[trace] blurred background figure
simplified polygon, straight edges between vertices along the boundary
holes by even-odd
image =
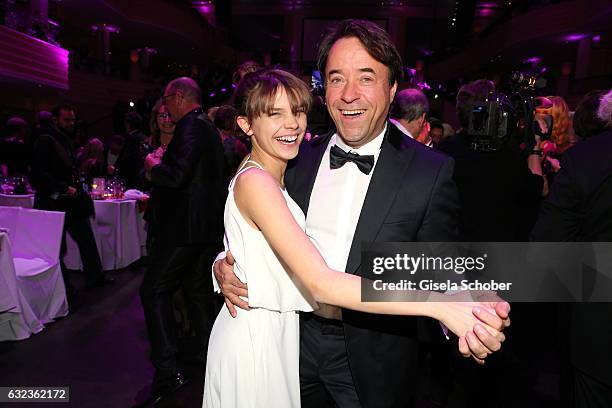
[[[233,84],[237,85],[244,76],[248,73],[255,72],[262,68],[261,64],[251,60],[249,60],[242,63],[237,67],[232,76],[232,80]]]
[[[612,90],[610,90],[600,99],[600,105],[597,111],[597,115],[598,119],[602,121],[606,124],[607,128],[612,128]]]
[[[226,165],[225,177],[228,184],[238,168],[244,157],[248,154],[248,150],[246,146],[237,135],[237,131],[236,121],[237,111],[233,106],[227,105],[223,105],[218,108],[215,114],[215,118],[214,123],[220,133],[222,138],[224,154]]]
[[[5,163],[9,174],[16,175],[26,175],[29,171],[31,151],[30,145],[27,143],[27,139],[28,124],[22,117],[15,116],[8,119],[6,126],[6,134],[0,144],[0,162]]]
[[[144,155],[143,146],[147,139],[143,132],[143,122],[142,118],[137,112],[131,111],[126,114],[125,119],[125,127],[126,131],[125,138],[125,143],[121,153],[121,160],[115,166],[119,177],[125,180],[126,188],[132,188],[141,189],[144,179]]]
[[[172,139],[176,125],[172,120],[167,109],[162,103],[160,98],[155,104],[151,112],[150,126],[151,132],[149,143],[155,149],[162,147],[164,151]]]
[[[427,97],[419,89],[405,89],[397,93],[391,107],[390,112],[391,122],[401,131],[408,136],[429,147],[433,147],[433,142],[429,135],[429,125],[427,121],[427,115],[429,111],[429,103]]]
[[[560,170],[548,197],[542,206],[538,221],[533,230],[531,240],[539,242],[612,242],[612,91],[600,98],[597,93],[588,94],[579,105],[580,116],[591,117],[584,112],[597,110],[597,119],[579,120],[579,129],[593,129],[605,123],[604,129],[598,132],[587,130],[588,138],[567,151],[561,158]],[[601,322],[612,322],[612,303],[566,303],[563,316],[565,332],[561,334],[560,339],[569,338],[569,362],[565,350],[561,373],[564,378],[562,391],[568,407],[612,407],[612,371],[609,364],[612,359],[612,327]],[[598,286],[598,290],[605,292],[612,290],[609,280],[589,277]],[[594,107],[597,100],[601,103]]]
[[[599,90],[594,90],[587,93],[579,102],[573,116],[573,128],[575,134],[584,140],[604,131],[609,126],[601,119],[597,115],[601,100],[607,91]]]
[[[51,129],[53,125],[52,120],[52,115],[50,111],[42,110],[36,113],[36,120],[35,125],[32,131],[32,135],[31,140],[33,145],[35,143],[36,139],[39,135],[48,133],[50,129]]]
[[[110,141],[105,151],[105,160],[107,167],[107,174],[111,176],[116,174],[116,166],[121,166],[121,154],[123,150],[125,143],[125,138],[119,134],[114,134],[110,139]]]
[[[77,170],[78,166],[75,154],[74,144],[76,116],[74,107],[67,105],[60,105],[53,109],[53,127],[50,133],[39,136],[34,147],[32,173],[32,180],[36,191],[34,204],[35,208],[44,210],[65,212],[65,220],[60,259],[64,280],[69,298],[69,302],[74,298],[76,291],[70,282],[69,275],[62,258],[66,252],[66,231],[70,234],[78,246],[82,261],[84,274],[89,287],[97,287],[114,281],[104,275],[91,224],[90,217],[95,215],[93,203],[90,197],[84,189]]]
[[[428,120],[430,127],[429,137],[432,141],[433,147],[437,147],[439,143],[440,143],[444,136],[444,127],[442,122],[436,118],[430,117]]]
[[[80,172],[85,177],[90,185],[95,177],[106,177],[108,173],[108,168],[105,161],[104,154],[104,144],[97,138],[91,138],[77,157],[77,160]]]
[[[574,144],[576,143],[576,139],[572,136],[570,112],[566,102],[562,97],[556,96],[547,96],[546,98],[552,102],[553,106],[550,108],[538,110],[542,113],[552,116],[553,124],[551,138],[551,142],[554,143],[554,156],[559,156]]]

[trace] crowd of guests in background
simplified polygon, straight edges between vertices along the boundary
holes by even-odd
[[[538,108],[537,114],[552,117],[551,137],[527,146],[523,140],[512,140],[507,148],[495,154],[483,154],[472,151],[467,133],[469,112],[474,101],[483,100],[496,89],[492,81],[478,80],[462,86],[457,92],[456,107],[459,130],[430,115],[430,104],[427,96],[417,88],[403,89],[397,93],[390,110],[390,121],[408,136],[432,148],[440,150],[452,156],[456,162],[455,181],[459,187],[463,206],[462,221],[465,238],[498,239],[527,239],[529,230],[536,218],[540,200],[546,196],[559,169],[561,155],[580,141],[606,129],[606,103],[606,91],[597,90],[587,93],[578,104],[575,111],[571,111],[563,98],[558,96],[547,96],[550,105]],[[90,183],[97,177],[122,179],[128,189],[150,190],[150,185],[145,176],[144,157],[153,152],[161,158],[172,139],[175,125],[161,98],[156,101],[148,91],[133,110],[113,112],[114,128],[122,131],[102,138],[74,135],[76,172]],[[39,136],[50,132],[57,127],[57,119],[51,112],[41,111],[36,114],[35,124],[30,125],[23,117],[13,116],[8,119],[0,136],[0,170],[3,177],[16,176],[28,178],[31,174],[33,148]],[[208,116],[217,129],[222,140],[228,181],[250,149],[249,138],[236,127],[234,109],[230,98],[225,105],[208,108]],[[321,96],[314,95],[312,108],[309,114],[309,127],[305,139],[312,140],[329,131],[332,125]],[[261,65],[248,60],[235,69],[232,79],[235,86],[245,74],[260,69]],[[499,221],[499,230],[506,234],[498,234],[489,227],[488,220],[497,217],[490,211],[498,206],[493,203],[503,203],[508,207]],[[535,160],[530,154],[535,149],[541,159]],[[491,187],[484,196],[482,189],[484,185]]]
[[[496,88],[492,82],[482,79],[463,85],[457,92],[456,110],[459,126],[457,130],[431,115],[429,98],[419,89],[409,88],[397,92],[389,113],[391,122],[404,134],[431,148],[444,152],[455,159],[454,180],[458,188],[461,207],[459,222],[461,238],[466,241],[528,241],[539,214],[543,199],[548,195],[563,164],[562,157],[583,141],[612,129],[612,90],[598,90],[587,93],[571,112],[562,96],[547,96],[547,103],[536,108],[536,117],[549,117],[549,138],[529,140],[510,138],[502,150],[491,152],[473,150],[468,132],[470,111],[474,102],[483,100]],[[68,105],[60,105],[51,112],[41,111],[36,114],[36,122],[31,126],[20,116],[9,117],[0,141],[0,164],[3,177],[16,176],[28,177],[36,192],[35,208],[66,211],[66,229],[77,239],[89,285],[96,286],[109,282],[103,275],[88,219],[94,209],[87,204],[78,208],[70,202],[61,207],[52,195],[77,196],[84,192],[73,189],[74,177],[86,181],[81,185],[91,185],[94,178],[121,178],[127,188],[145,191],[156,190],[145,161],[160,163],[173,140],[177,124],[169,110],[168,99],[176,95],[167,89],[165,95],[152,103],[140,104],[140,109],[120,113],[122,131],[104,138],[92,137],[84,139],[75,137],[76,109]],[[229,99],[227,104],[210,108],[203,114],[217,131],[223,149],[226,185],[250,150],[250,139],[236,126],[236,110]],[[333,129],[322,98],[315,95],[312,109],[309,113],[306,144]],[[435,357],[449,352],[448,344],[434,344],[431,370],[432,386],[448,390],[448,360]],[[232,76],[236,85],[244,75],[261,69],[258,64],[249,61],[241,65]],[[462,380],[468,382],[472,376],[486,376],[485,381],[502,381],[493,371],[468,372]],[[62,177],[60,185],[49,180],[50,168]],[[513,311],[515,319],[529,320],[527,311],[523,316],[519,307]],[[446,400],[449,394],[437,393],[432,399]],[[143,304],[151,301],[144,291]],[[65,274],[65,281],[70,293],[70,280]],[[51,150],[58,152],[54,159]]]

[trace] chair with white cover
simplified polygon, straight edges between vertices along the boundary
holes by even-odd
[[[69,313],[66,292],[59,260],[64,220],[64,213],[59,212],[25,209],[21,208],[17,220],[17,224],[11,234],[14,261],[19,288],[25,297],[40,321],[44,323],[52,322],[56,318],[65,316]]]
[[[0,341],[10,341],[26,339],[31,335],[40,332],[45,327],[36,316],[24,296],[21,292],[18,287],[12,252],[12,247],[8,233],[9,227],[13,227],[17,224],[5,220],[17,220],[19,209],[17,208],[13,211],[6,211],[0,206],[0,226],[7,229],[7,232],[0,231]]]

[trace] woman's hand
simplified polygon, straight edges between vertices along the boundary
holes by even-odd
[[[500,349],[505,337],[503,330],[509,323],[506,311],[497,310],[496,302],[474,302],[469,292],[461,292],[451,295],[444,295],[447,299],[436,304],[437,311],[435,317],[459,338],[459,351],[466,357],[472,356],[479,364],[484,364],[484,360],[487,356]]]

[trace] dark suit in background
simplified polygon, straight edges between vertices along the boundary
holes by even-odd
[[[88,194],[75,183],[78,174],[73,142],[66,134],[54,128],[49,133],[38,136],[33,149],[32,172],[32,183],[36,191],[34,207],[38,209],[65,212],[64,233],[63,231],[60,261],[66,286],[70,289],[70,285],[63,259],[66,249],[65,233],[68,231],[78,246],[86,279],[89,285],[93,285],[103,280],[103,275],[101,263],[90,222],[90,216],[94,216],[94,206]],[[74,198],[66,195],[69,186],[77,188],[77,194]]]
[[[543,178],[532,174],[527,165],[526,158],[515,148],[508,146],[500,151],[492,152],[481,152],[472,150],[467,136],[463,133],[457,133],[438,145],[438,149],[455,159],[455,169],[453,177],[458,189],[461,206],[459,221],[461,238],[467,242],[490,241],[528,241],[529,232],[533,226],[542,194]]]
[[[145,135],[138,131],[134,131],[125,135],[125,142],[121,152],[118,157],[114,165],[117,170],[118,176],[125,180],[127,188],[134,188],[141,189],[144,181],[143,179],[144,173],[144,157],[142,147],[146,139]]]
[[[543,203],[539,219],[532,233],[532,241],[543,241],[612,242],[612,130],[593,137],[572,147],[561,157],[561,169],[557,175],[547,200]],[[570,352],[570,368],[573,394],[570,398],[569,407],[612,407],[612,303],[577,303],[569,306]]]
[[[455,186],[452,180],[453,160],[406,136],[391,124],[387,124],[387,132],[368,188],[352,243],[346,269],[346,273],[361,274],[361,242],[432,241],[456,241],[458,200]],[[343,330],[350,371],[360,401],[364,408],[378,407],[387,408],[411,406],[412,395],[416,392],[418,340],[418,318],[376,315],[342,309]],[[290,194],[306,214],[311,199],[323,200],[327,197],[310,197],[321,161],[334,131],[309,143],[302,143],[297,157],[290,162],[285,177],[285,183]],[[301,336],[303,350],[305,337],[314,338],[321,335],[314,331],[307,336]],[[303,330],[309,330],[309,326],[303,323],[309,314],[304,314],[301,324]],[[301,378],[309,374],[303,372],[304,366],[302,361],[300,367]],[[310,408],[312,401],[303,401],[304,407]],[[303,351],[299,359],[309,358]],[[307,366],[316,366],[318,362],[312,361]]]
[[[152,361],[157,370],[156,380],[175,375],[178,371],[176,357],[177,351],[177,330],[172,307],[172,296],[176,289],[182,286],[201,349],[197,357],[204,360],[209,334],[216,314],[213,305],[213,293],[211,277],[208,269],[222,245],[223,231],[223,211],[226,194],[223,184],[224,158],[220,135],[201,109],[194,109],[177,122],[175,133],[160,164],[151,170],[151,183],[153,187],[147,215],[150,230],[150,262],[144,278],[140,292],[152,348]]]

